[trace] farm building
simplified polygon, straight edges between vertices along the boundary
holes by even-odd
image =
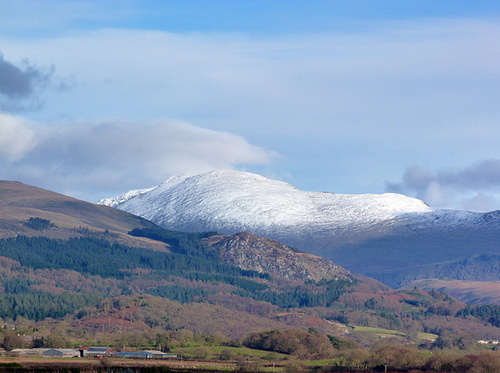
[[[80,357],[97,357],[110,356],[112,355],[116,352],[106,347],[84,347],[79,349],[80,355]]]
[[[9,352],[8,354],[9,356],[18,357],[43,357],[44,352],[50,349],[46,348],[33,348],[31,349],[15,349]]]
[[[79,351],[72,349],[47,349],[49,350],[43,352],[43,357],[56,358],[69,358],[78,357],[80,356]]]
[[[176,358],[177,356],[178,355],[165,353],[157,350],[142,350],[145,352],[151,353],[153,358],[157,359],[158,358]]]
[[[150,353],[145,351],[124,351],[120,352],[116,352],[113,356],[114,357],[126,358],[145,359],[152,359],[153,357],[154,356]]]
[[[153,359],[172,358],[177,357],[177,355],[169,354],[154,350],[143,350],[141,351],[137,351],[133,352],[129,351],[124,351],[113,354],[113,357],[129,358],[142,359]]]

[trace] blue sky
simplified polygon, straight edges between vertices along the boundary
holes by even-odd
[[[486,211],[500,208],[500,27],[500,2],[489,1],[224,1],[0,1],[0,179],[21,181],[91,201],[115,195],[128,190],[153,186],[178,173],[193,174],[219,168],[246,170],[289,182],[302,190],[348,193],[397,192],[422,199],[432,206]]]

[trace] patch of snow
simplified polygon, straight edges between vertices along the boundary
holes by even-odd
[[[132,190],[125,193],[116,197],[102,199],[97,202],[97,204],[111,207],[115,207],[138,195],[146,193],[150,191],[155,188],[147,188],[149,189]]]

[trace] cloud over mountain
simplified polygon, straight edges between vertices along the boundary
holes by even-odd
[[[7,144],[14,144],[0,149],[0,164],[4,170],[2,178],[17,179],[67,192],[74,192],[73,188],[77,185],[85,184],[90,193],[98,191],[124,189],[138,181],[143,186],[144,180],[157,182],[178,173],[196,173],[214,169],[230,169],[237,166],[252,164],[265,164],[271,160],[274,153],[251,144],[243,138],[235,134],[204,129],[185,122],[172,120],[150,121],[129,121],[113,120],[45,125],[28,123],[17,117],[2,115],[0,119],[0,129]]]
[[[492,206],[500,207],[500,202],[497,197],[500,186],[500,159],[488,159],[479,161],[469,166],[458,169],[434,171],[415,166],[407,168],[401,182],[393,183],[387,183],[387,190],[410,195],[415,195],[419,198],[424,200],[433,206],[442,207],[450,207],[459,204],[466,209],[478,211],[484,211],[493,210]]]

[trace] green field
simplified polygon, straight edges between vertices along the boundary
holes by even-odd
[[[354,331],[362,333],[369,333],[378,334],[382,336],[400,336],[405,337],[408,335],[402,331],[377,328],[361,326],[350,326]],[[420,340],[430,341],[434,341],[438,337],[436,334],[419,332],[416,338]]]

